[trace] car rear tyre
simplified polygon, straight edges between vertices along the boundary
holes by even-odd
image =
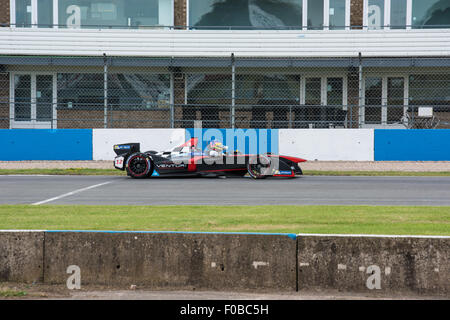
[[[141,178],[145,178],[151,175],[153,171],[153,165],[152,161],[149,156],[143,153],[135,153],[130,156],[127,160],[126,164],[126,168],[127,174],[133,178],[139,179]]]
[[[271,162],[269,158],[263,155],[258,155],[260,156],[255,156],[250,158],[248,163],[247,166],[247,170],[250,176],[254,179],[263,179],[267,177],[270,173],[271,166]]]

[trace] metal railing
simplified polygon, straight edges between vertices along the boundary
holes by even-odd
[[[117,63],[112,57],[77,57],[71,61],[70,57],[45,63],[25,57],[14,56],[9,65],[6,57],[0,69],[0,128],[44,127],[49,128],[176,128],[193,127],[195,121],[202,121],[203,127],[235,128],[356,128],[379,127],[430,128],[450,128],[450,57],[434,58],[391,58],[374,61],[363,57],[341,61],[327,59],[261,58],[226,58],[222,59],[190,58],[153,63],[157,58],[120,57]]]

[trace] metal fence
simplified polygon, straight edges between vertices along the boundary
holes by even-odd
[[[201,121],[202,127],[238,128],[450,128],[450,57],[434,58],[371,58],[363,57],[324,59],[272,58],[237,58],[233,56],[220,58],[154,58],[120,57],[0,57],[0,128],[193,128],[196,121]]]

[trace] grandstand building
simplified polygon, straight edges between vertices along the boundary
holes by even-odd
[[[232,128],[450,128],[450,0],[97,0],[0,0],[0,128],[190,128],[199,120],[203,127]]]

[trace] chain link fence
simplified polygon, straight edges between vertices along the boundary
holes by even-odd
[[[179,58],[95,57],[0,57],[0,128],[191,128],[199,120],[203,127],[226,128],[450,128],[450,58],[369,58],[361,57],[341,59],[237,58]]]

